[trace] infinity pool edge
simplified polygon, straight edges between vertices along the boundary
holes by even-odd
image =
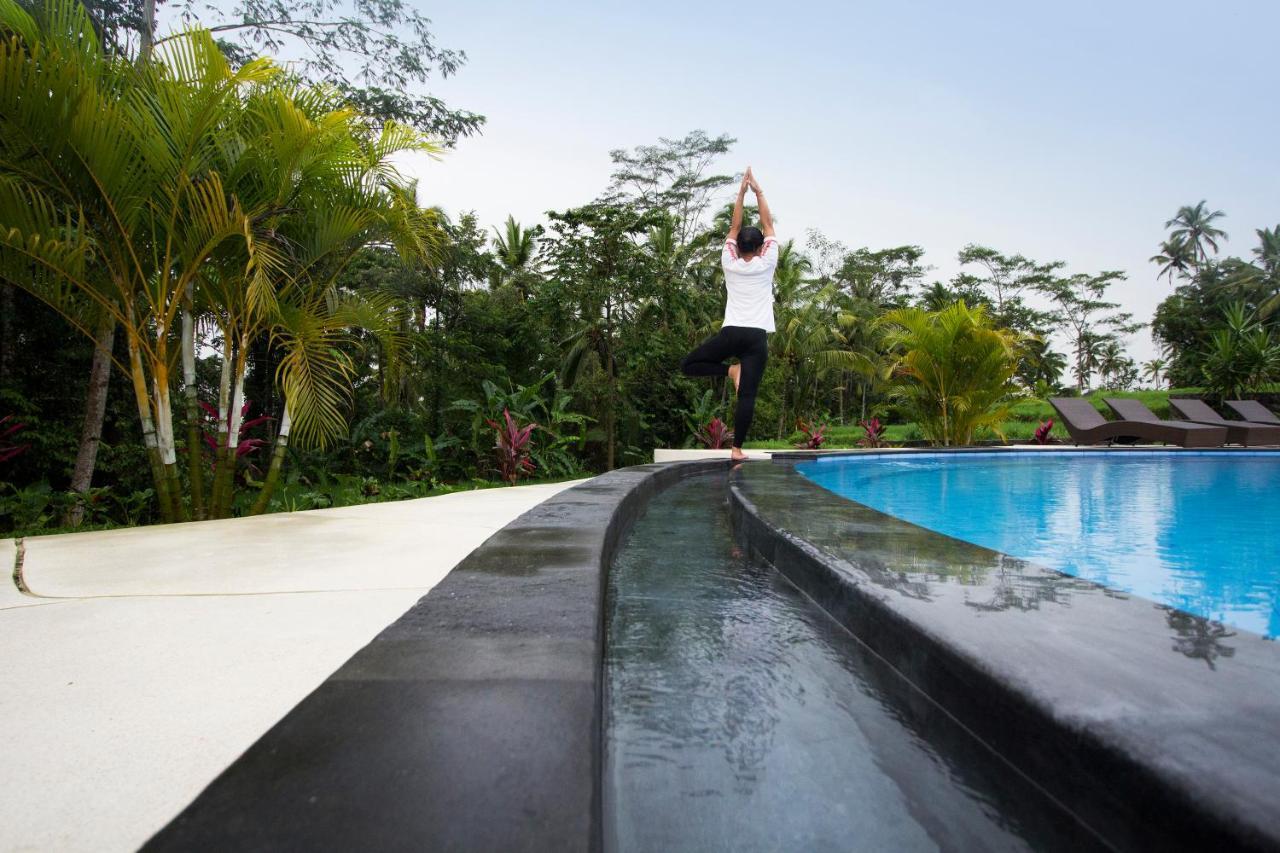
[[[1245,847],[1272,848],[1280,844],[1280,768],[1266,758],[1280,753],[1280,646],[1247,632],[1218,634],[1208,620],[1171,618],[1169,609],[929,531],[835,495],[794,471],[794,462],[813,455],[797,454],[737,468],[731,476],[731,504],[740,537],[855,635],[1103,835],[1133,846],[1163,835],[1173,842],[1234,840]],[[1098,789],[1116,794],[1098,801]]]
[[[294,707],[143,847],[149,851],[205,849],[269,850],[308,849],[600,850],[601,846],[602,721],[604,610],[607,571],[621,542],[653,496],[683,478],[727,469],[725,460],[646,464],[615,470],[557,494],[506,525],[458,564],[446,578]]]

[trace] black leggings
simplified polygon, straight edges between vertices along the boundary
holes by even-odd
[[[733,446],[740,449],[746,438],[753,418],[756,395],[768,359],[767,333],[762,328],[724,326],[718,333],[705,341],[686,357],[681,364],[682,372],[688,376],[727,376],[728,366],[723,362],[730,357],[737,357],[742,364],[734,420]]]

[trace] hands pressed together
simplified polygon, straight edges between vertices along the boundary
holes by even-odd
[[[758,197],[761,193],[761,189],[752,172],[751,168],[748,166],[741,183],[739,195],[744,196],[748,188]]]

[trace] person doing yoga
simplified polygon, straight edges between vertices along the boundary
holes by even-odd
[[[752,421],[757,391],[766,366],[768,351],[767,334],[775,330],[773,307],[773,275],[778,263],[779,249],[768,204],[749,166],[738,191],[730,228],[721,256],[727,294],[724,321],[719,332],[702,343],[682,361],[681,370],[688,376],[730,376],[737,391],[731,456],[736,462],[747,458],[742,448]],[[759,211],[760,228],[742,226],[744,199],[748,188],[754,193]],[[726,365],[724,360],[736,356],[738,363]]]

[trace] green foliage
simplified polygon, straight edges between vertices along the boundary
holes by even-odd
[[[1252,395],[1268,384],[1280,378],[1280,348],[1269,329],[1265,328],[1252,316],[1243,303],[1233,303],[1224,313],[1225,326],[1211,331],[1202,363],[1206,392],[1216,400],[1239,399]]]
[[[180,210],[214,225],[215,248],[197,258],[160,220],[119,234],[103,227],[102,205],[51,201],[62,249],[49,255],[70,272],[125,265],[131,284],[93,278],[71,289],[41,291],[62,319],[23,293],[16,313],[23,326],[17,369],[0,376],[0,411],[21,413],[37,450],[13,461],[13,483],[50,485],[47,498],[27,494],[27,517],[53,525],[77,441],[89,341],[58,348],[69,323],[87,329],[98,311],[115,311],[123,333],[115,358],[127,369],[131,345],[149,364],[142,390],[188,388],[176,373],[179,315],[189,307],[202,323],[194,381],[201,399],[217,399],[227,358],[247,377],[248,397],[279,420],[288,399],[299,439],[278,454],[278,494],[261,499],[267,509],[300,509],[434,494],[495,476],[491,421],[508,409],[522,424],[537,423],[528,448],[540,476],[568,477],[650,459],[653,447],[689,444],[698,428],[731,411],[733,390],[724,380],[695,381],[677,374],[680,359],[719,325],[725,299],[718,250],[730,221],[716,194],[733,178],[717,166],[734,140],[701,132],[613,153],[613,181],[595,201],[549,215],[546,228],[420,209],[388,161],[369,157],[422,143],[411,131],[340,113],[331,94],[301,87],[267,63],[225,63],[206,37],[186,36],[164,44],[226,84],[209,103],[225,107],[209,130],[185,135],[200,156],[199,181],[178,182],[163,168],[133,179],[154,199],[147,180],[165,180],[188,200]],[[1066,274],[1062,265],[974,244],[960,251],[961,274],[935,282],[919,245],[852,248],[814,233],[803,247],[790,240],[782,248],[775,280],[776,331],[757,401],[756,422],[773,439],[747,446],[791,447],[797,416],[828,421],[823,447],[854,447],[864,434],[857,420],[879,418],[889,444],[1030,439],[1037,423],[1054,416],[1042,401],[1071,373],[1076,388],[1132,389],[1144,375],[1121,345],[1137,325],[1109,299],[1118,272]],[[1143,367],[1149,381],[1196,385],[1239,368],[1253,327],[1215,355],[1223,306],[1242,299],[1261,329],[1280,319],[1280,229],[1262,229],[1252,260],[1216,259],[1216,214],[1202,205],[1180,211],[1157,263],[1178,289],[1157,314],[1156,334],[1178,351]],[[166,87],[159,61],[141,77],[106,53],[75,71],[42,68],[41,92],[86,88],[99,135],[107,125],[115,86],[163,93],[174,130],[145,113],[124,123],[125,136],[163,167],[175,133],[191,128],[178,91]],[[114,380],[99,480],[110,488],[84,497],[90,524],[113,523],[127,514],[109,495],[141,493],[148,483],[130,370]],[[280,13],[291,39],[320,39],[296,10],[245,0],[239,37],[258,30],[263,12]],[[30,253],[30,241],[12,236],[42,214],[27,196],[2,197],[7,247]],[[360,25],[323,48],[329,58],[389,43]],[[174,264],[128,263],[122,245],[145,259],[167,240],[179,247]],[[372,200],[341,181],[347,170],[384,181]],[[18,157],[0,161],[0,193],[16,179]],[[182,507],[193,475],[170,471]],[[104,143],[88,160],[123,156],[127,149]],[[401,27],[417,13],[389,10],[387,28]],[[229,510],[252,511],[248,496],[235,495]],[[65,158],[69,135],[48,134]],[[173,284],[189,273],[192,301]],[[181,410],[172,449],[182,459]],[[130,325],[127,299],[146,310]],[[400,108],[371,94],[383,115]],[[426,52],[421,63],[445,65],[441,54]],[[1264,381],[1266,373],[1249,369],[1247,382]]]
[[[997,428],[1007,415],[1009,400],[1015,389],[1011,381],[1017,365],[1017,338],[1009,332],[992,328],[983,309],[970,309],[961,301],[936,313],[908,307],[887,313],[882,321],[887,330],[887,342],[894,355],[891,390],[930,442],[944,446],[970,445],[978,428]]]
[[[154,493],[150,489],[118,494],[106,487],[92,488],[84,493],[56,490],[44,481],[20,488],[0,481],[0,536],[24,536],[68,530],[65,520],[74,508],[82,507],[85,521],[76,529],[102,529],[119,526],[130,526],[146,523],[154,519],[153,510]]]

